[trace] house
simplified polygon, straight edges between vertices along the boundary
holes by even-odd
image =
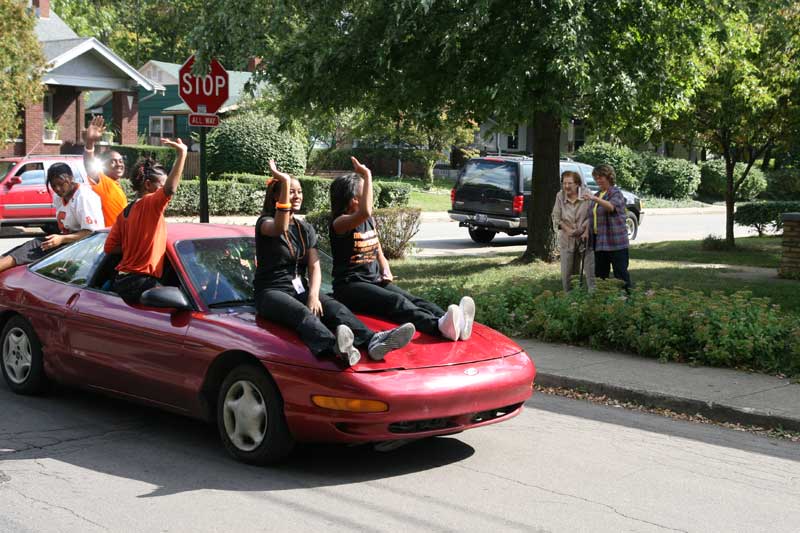
[[[147,94],[145,89],[139,88],[139,108],[138,133],[148,144],[159,144],[159,137],[179,137],[188,142],[190,135],[190,128],[188,124],[188,116],[192,111],[182,101],[178,93],[178,74],[181,64],[150,60],[139,69],[140,74],[164,86],[164,92],[157,94]],[[229,97],[218,112],[224,119],[225,114],[237,109],[248,93],[246,86],[251,79],[258,62],[252,60],[249,66],[250,71],[229,71]],[[86,107],[86,115],[101,114],[108,120],[112,112],[111,94],[108,90],[90,94]]]
[[[165,89],[162,85],[147,78],[94,38],[81,38],[51,10],[49,0],[31,0],[30,5],[37,18],[35,31],[48,63],[43,77],[44,93],[42,100],[28,104],[22,111],[23,124],[17,137],[0,144],[0,156],[19,156],[32,153],[43,154],[77,153],[82,145],[82,133],[85,126],[84,95],[85,91],[108,90],[110,111],[109,122],[116,135],[116,142],[124,144],[136,144],[140,94],[152,94]],[[54,139],[46,139],[44,126],[49,120],[57,125],[57,133]]]
[[[525,124],[519,125],[511,131],[504,131],[499,129],[497,123],[490,119],[481,125],[480,129],[475,138],[473,145],[484,153],[511,154],[533,154],[533,127]],[[571,119],[562,127],[559,147],[561,153],[573,153],[585,144],[587,131],[583,121],[576,119]]]

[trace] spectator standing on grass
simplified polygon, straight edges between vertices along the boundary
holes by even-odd
[[[115,221],[127,204],[127,198],[119,182],[125,173],[125,163],[121,154],[113,150],[107,153],[106,161],[108,174],[103,172],[103,166],[95,157],[95,144],[100,141],[105,130],[104,120],[102,116],[97,116],[92,119],[86,131],[84,154],[84,165],[93,191],[100,197],[105,224],[110,227]]]
[[[589,246],[594,250],[595,272],[596,278],[607,279],[612,267],[615,278],[623,281],[626,291],[632,286],[628,270],[629,262],[629,242],[626,221],[626,201],[620,189],[615,186],[615,170],[611,165],[603,164],[594,168],[592,173],[600,189],[594,196],[588,191],[584,191],[583,198],[589,202],[590,215],[588,233]]]
[[[573,171],[564,171],[561,176],[562,187],[557,195],[553,211],[553,220],[559,231],[558,241],[561,260],[561,271],[563,288],[565,292],[571,291],[571,277],[579,273],[581,261],[586,261],[583,270],[586,276],[587,285],[589,290],[594,290],[595,284],[593,255],[586,245],[589,224],[588,209],[590,202],[582,197],[583,189],[582,179],[578,173]]]

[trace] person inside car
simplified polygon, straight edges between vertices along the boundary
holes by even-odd
[[[125,164],[124,159],[120,153],[113,150],[107,153],[106,162],[108,167],[107,174],[103,172],[103,166],[95,157],[95,144],[100,141],[105,130],[104,120],[102,116],[95,116],[91,121],[85,135],[84,164],[92,189],[100,198],[105,222],[109,226],[113,224],[128,202],[125,194],[119,182],[125,173]]]
[[[61,246],[77,241],[104,227],[100,198],[87,187],[75,182],[71,167],[64,163],[55,163],[48,168],[46,186],[55,193],[53,201],[56,208],[56,221],[62,234],[53,234],[33,239],[9,251],[0,258],[0,272],[19,265],[29,264],[51,253]]]
[[[391,330],[376,333],[363,324],[346,306],[320,291],[322,277],[317,246],[318,238],[312,225],[293,216],[302,206],[303,195],[301,184],[289,175],[278,171],[273,160],[270,160],[271,179],[266,192],[263,211],[256,224],[256,243],[257,265],[254,281],[258,313],[265,319],[294,328],[315,356],[335,356],[351,366],[360,360],[360,348],[366,348],[369,357],[374,360],[382,360],[388,352],[408,345],[415,332],[414,324],[407,323]]]
[[[333,182],[330,189],[332,220],[329,230],[333,260],[333,278],[334,297],[353,311],[366,313],[397,322],[412,322],[418,330],[428,334],[439,335],[454,341],[470,339],[475,312],[475,302],[468,296],[463,297],[459,305],[450,305],[446,312],[435,304],[410,294],[395,285],[389,264],[382,251],[372,214],[373,196],[371,170],[356,159],[351,157],[356,173],[337,177]]]
[[[112,289],[128,303],[138,303],[143,292],[160,284],[158,280],[162,276],[166,246],[166,222],[164,214],[169,202],[177,190],[180,183],[188,147],[179,139],[173,141],[161,138],[161,143],[174,149],[176,153],[175,162],[168,176],[164,167],[151,158],[145,158],[134,167],[131,180],[138,197],[119,214],[110,231],[104,246],[105,254],[122,254],[121,260],[116,268],[117,272]]]

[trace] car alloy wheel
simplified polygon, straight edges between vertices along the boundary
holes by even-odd
[[[31,343],[26,333],[20,327],[13,327],[6,335],[3,342],[3,363],[6,374],[9,380],[18,385],[22,385],[30,376],[32,365]]]
[[[234,383],[228,388],[223,407],[223,418],[226,432],[230,440],[238,449],[248,452],[253,451],[262,443],[267,432],[268,416],[265,400],[256,386],[250,381],[241,380]]]
[[[626,218],[626,227],[628,235],[629,240],[633,240],[636,239],[638,232],[638,224],[636,220],[632,214],[628,214]]]

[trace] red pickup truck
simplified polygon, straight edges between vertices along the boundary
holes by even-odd
[[[31,155],[24,157],[14,157],[0,158],[0,226],[42,226],[48,234],[58,232],[56,223],[52,192],[46,187],[46,174],[51,165],[59,162],[68,164],[72,169],[76,181],[83,183],[87,181],[82,155]]]

